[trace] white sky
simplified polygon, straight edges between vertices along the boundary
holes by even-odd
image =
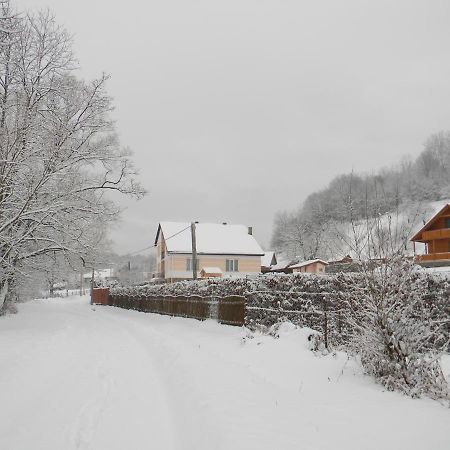
[[[32,9],[49,7],[75,37],[75,47],[84,78],[92,78],[104,71],[112,75],[108,90],[115,99],[117,126],[123,144],[133,149],[148,196],[138,203],[128,200],[121,202],[127,207],[122,222],[114,233],[117,251],[123,253],[145,247],[153,242],[157,222],[164,220],[229,222],[254,226],[254,233],[264,247],[269,244],[274,213],[282,209],[295,209],[312,191],[325,187],[334,175],[352,170],[370,172],[399,161],[404,154],[418,155],[428,134],[450,127],[450,2],[446,0],[340,0],[191,0],[129,1],[87,0],[17,0],[16,5]]]

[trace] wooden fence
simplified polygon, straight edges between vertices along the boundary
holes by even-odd
[[[246,313],[245,306],[246,302],[244,297],[237,296],[217,297],[185,296],[151,296],[109,295],[108,305],[122,308],[151,313],[204,320],[210,318],[218,321],[219,323],[238,326],[244,326]]]
[[[324,292],[299,292],[265,291],[249,292],[244,296],[207,297],[201,296],[139,295],[127,295],[109,294],[108,289],[93,289],[93,303],[151,313],[204,320],[209,318],[224,324],[239,326],[247,325],[252,328],[267,327],[285,321],[289,321],[300,326],[307,326],[322,333],[325,346],[341,343],[346,340],[348,333],[348,324],[342,320],[342,305],[337,296]]]

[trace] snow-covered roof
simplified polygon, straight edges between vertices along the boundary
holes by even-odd
[[[275,253],[274,251],[266,251],[264,254],[264,255],[261,260],[261,266],[266,267],[271,267],[273,259],[274,259]]]
[[[325,265],[328,265],[328,262],[324,261],[320,259],[312,259],[314,260],[309,260],[297,263],[289,266],[289,268],[299,268],[303,267],[316,263],[321,263]]]
[[[446,203],[436,212],[434,214],[422,227],[419,231],[417,231],[411,239],[412,241],[421,240],[422,238],[422,232],[427,231],[436,221],[444,212],[450,208],[450,203]]]
[[[203,267],[202,270],[204,273],[211,274],[221,274],[223,273],[221,269],[217,267]]]
[[[248,234],[248,227],[241,225],[236,225],[209,223],[196,223],[196,245],[198,254],[250,255],[264,256],[264,252],[252,235]],[[160,231],[162,231],[168,252],[177,253],[192,253],[192,248],[191,231],[189,222],[160,222],[154,243],[158,242]]]
[[[292,262],[292,258],[291,260],[284,258],[286,257],[281,256],[281,257],[277,259],[277,264],[271,267],[271,271],[282,270],[286,269],[290,264]]]

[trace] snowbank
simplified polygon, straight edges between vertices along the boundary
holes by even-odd
[[[20,314],[0,319],[0,386],[2,398],[0,412],[0,448],[15,450],[43,450],[80,449],[113,450],[154,448],[164,450],[250,450],[289,449],[322,450],[421,449],[448,450],[450,439],[450,411],[432,400],[413,400],[396,393],[386,392],[361,373],[360,366],[341,353],[319,356],[309,350],[311,331],[284,324],[277,328],[278,339],[239,328],[223,326],[211,321],[202,322],[106,307],[91,307],[87,297],[36,301],[20,306]]]

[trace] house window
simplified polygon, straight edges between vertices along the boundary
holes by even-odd
[[[445,228],[450,228],[450,218],[446,218],[445,223]]]
[[[229,272],[238,272],[239,270],[238,264],[238,260],[236,259],[227,259],[226,262],[226,271]]]
[[[192,271],[193,269],[193,259],[191,258],[187,258],[186,261],[186,271]],[[197,270],[199,270],[200,265],[200,261],[197,257]]]

